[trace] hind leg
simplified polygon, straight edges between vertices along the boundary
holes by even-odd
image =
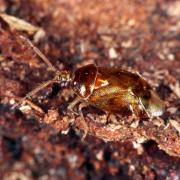
[[[136,101],[136,102],[132,104],[132,108],[134,113],[138,118],[143,119],[149,119],[152,117],[150,115],[146,110],[144,106],[141,101],[142,100],[140,100]]]

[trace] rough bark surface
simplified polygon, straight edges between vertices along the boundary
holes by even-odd
[[[32,0],[22,1],[0,0],[0,135],[0,175],[1,179],[113,179],[176,179],[180,178],[180,66],[180,30],[179,26],[180,18],[180,1],[151,0],[147,1],[122,1],[116,0],[103,2],[99,0],[85,1],[76,1]],[[12,110],[11,106],[27,93],[39,84],[53,77],[53,73],[49,71],[47,65],[38,57],[30,46],[22,40],[21,35],[26,36],[48,57],[53,65],[60,70],[68,70],[72,72],[82,65],[93,63],[102,66],[110,67],[115,66],[138,71],[151,85],[166,104],[166,109],[163,116],[147,121],[131,121],[131,119],[112,116],[110,121],[106,123],[107,115],[99,110],[89,106],[83,109],[84,120],[76,113],[68,112],[67,107],[76,96],[71,89],[65,89],[56,83],[44,89],[18,108]],[[81,139],[87,129],[87,135],[85,139]]]

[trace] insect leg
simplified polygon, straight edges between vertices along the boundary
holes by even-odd
[[[83,130],[84,132],[81,138],[82,141],[84,141],[88,133],[89,127],[88,129],[88,125],[84,119],[81,119],[81,122],[83,126]]]
[[[76,114],[77,115],[81,114],[80,115],[81,119],[80,120],[83,126],[84,133],[81,139],[83,142],[86,136],[87,136],[88,130],[88,126],[85,120],[84,116],[82,112],[82,108],[86,107],[87,105],[88,104],[84,102],[80,103],[80,104],[78,108],[79,114],[72,109],[78,104],[78,103],[82,101],[82,99],[78,97],[76,97],[70,104],[67,108],[68,110]],[[79,119],[78,120],[79,122]]]
[[[77,115],[79,114],[77,113],[73,110],[76,105],[80,102],[81,102],[81,99],[78,97],[77,97],[68,105],[67,109],[72,112],[76,114]]]
[[[29,104],[30,107],[33,108],[33,109],[41,114],[44,114],[44,111],[38,106],[31,101],[27,99],[26,98],[25,103]]]
[[[135,100],[136,101],[131,104],[132,106],[132,108],[136,116],[144,119],[145,117],[145,119],[149,119],[151,117],[149,113],[148,113],[140,99],[136,97]]]
[[[55,82],[54,80],[50,80],[48,81],[47,81],[41,84],[27,94],[26,95],[26,96],[21,99],[18,103],[14,104],[12,108],[14,109],[14,108],[18,106],[24,102],[29,98],[37,93],[41,90],[43,89],[49,85]]]
[[[80,114],[81,117],[84,118],[84,116],[82,112],[82,110],[83,108],[88,106],[89,105],[85,102],[81,102],[83,103],[80,103],[78,110]]]

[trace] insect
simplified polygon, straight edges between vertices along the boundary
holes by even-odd
[[[67,82],[73,90],[78,96],[78,101],[77,99],[70,104],[71,109],[80,99],[87,102],[89,104],[106,111],[106,112],[119,114],[125,116],[135,115],[137,117],[141,119],[146,118],[150,118],[154,116],[159,116],[163,114],[164,108],[164,103],[153,90],[150,86],[139,74],[124,70],[115,68],[102,67],[98,67],[94,64],[86,65],[78,69],[73,73],[65,71],[58,71],[42,53],[39,49],[34,46],[28,39],[22,37],[34,50],[50,68],[55,74],[54,78],[42,84],[27,94],[20,102],[21,103],[25,100],[38,92],[50,84],[55,82],[58,83]]]

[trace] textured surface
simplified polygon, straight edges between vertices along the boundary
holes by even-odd
[[[103,3],[99,0],[86,1],[40,0],[15,1],[7,0],[0,0],[0,11],[21,19],[25,21],[20,23],[20,28],[0,18],[0,149],[0,173],[1,179],[91,179],[172,179],[177,180],[180,176],[180,96],[180,43],[179,39],[180,33],[180,5],[179,1],[160,1],[153,0],[143,1],[107,0]],[[41,108],[44,112],[36,110],[27,104],[21,106],[19,110],[11,110],[10,106],[17,101],[38,84],[53,77],[52,73],[48,71],[47,67],[27,44],[18,36],[23,35],[32,40],[37,47],[44,53],[59,70],[65,69],[73,72],[77,68],[85,64],[94,63],[101,66],[112,67],[116,66],[138,71],[151,85],[164,101],[166,105],[166,111],[162,117],[138,124],[128,119],[112,116],[112,122],[105,124],[106,116],[103,112],[92,107],[85,107],[83,111],[88,127],[88,134],[84,141],[80,140],[85,128],[84,122],[77,114],[68,112],[67,107],[75,96],[71,90],[65,89],[55,84],[34,95],[32,101]],[[29,30],[23,28],[27,22],[37,27]]]

